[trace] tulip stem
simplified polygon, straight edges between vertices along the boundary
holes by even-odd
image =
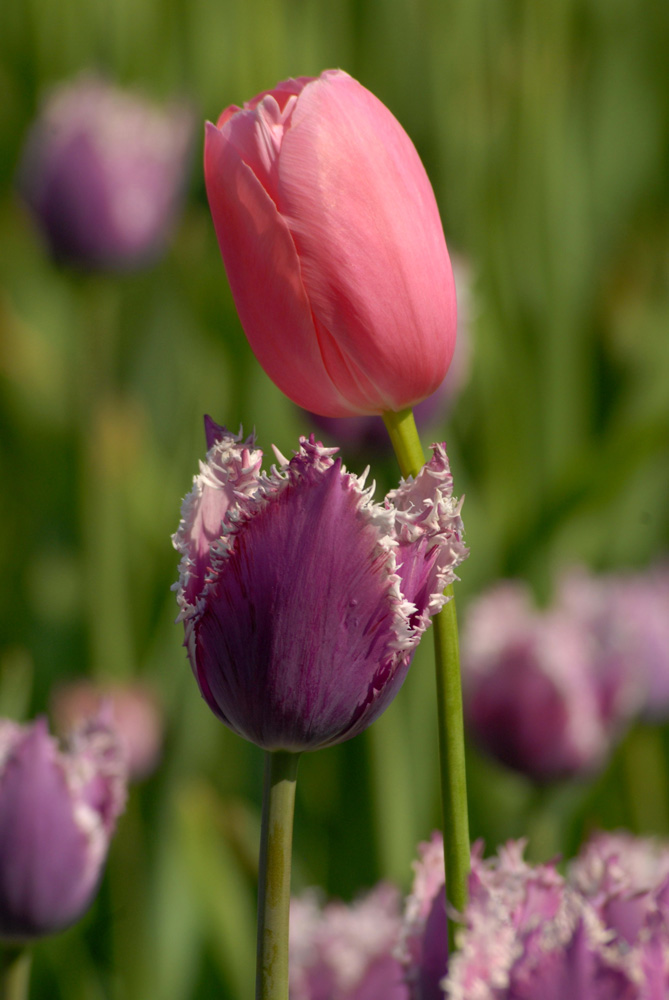
[[[289,917],[292,841],[296,778],[299,754],[280,751],[272,752],[266,752],[259,868],[257,957],[256,974],[256,1000],[288,1000],[289,978]]]
[[[30,968],[32,955],[30,950],[24,946],[6,946],[0,949],[0,1000],[27,1000],[29,989]]]
[[[433,622],[437,698],[439,747],[446,878],[446,892],[449,915],[449,949],[454,950],[457,924],[451,917],[453,911],[463,915],[467,900],[467,882],[470,864],[470,849],[465,760],[463,711],[456,611],[452,585],[445,592],[450,598]],[[411,408],[397,413],[385,413],[384,418],[403,476],[416,476],[425,462],[424,455]]]

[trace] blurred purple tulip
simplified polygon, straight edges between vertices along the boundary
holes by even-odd
[[[53,256],[88,270],[129,270],[148,264],[163,250],[181,201],[193,128],[192,115],[183,106],[160,107],[129,91],[123,91],[93,76],[84,75],[53,90],[30,129],[19,168],[18,186],[46,239]]]
[[[25,727],[6,719],[0,720],[0,940],[22,941],[60,931],[78,919],[89,906],[97,888],[117,818],[125,803],[125,772],[121,750],[113,732],[98,720],[73,736],[70,748],[61,752],[42,718]]]
[[[455,567],[466,557],[459,503],[452,497],[452,481],[444,445],[434,445],[432,458],[416,477],[388,494],[383,505],[374,503],[362,479],[346,472],[332,450],[305,438],[291,462],[278,455],[281,468],[261,473],[262,452],[207,419],[208,456],[184,505],[174,544],[182,556],[177,590],[189,659],[204,698],[218,717],[236,732],[267,750],[302,751],[332,745],[356,735],[382,713],[401,686],[421,636],[445,601],[442,590],[453,580]]]
[[[623,697],[618,698],[620,685],[626,684],[626,677],[602,672],[593,654],[592,636],[583,623],[563,609],[555,608],[539,611],[533,604],[528,590],[519,582],[503,582],[470,605],[463,632],[463,682],[466,716],[471,735],[498,760],[540,782],[589,773],[602,764],[621,728]]]
[[[563,575],[559,583],[557,602],[589,631],[593,647],[593,658],[602,683],[603,707],[609,714],[628,715],[639,712],[648,720],[659,720],[669,716],[669,569],[665,566],[657,566],[645,571],[597,575],[592,575],[581,569],[573,569]]]
[[[322,907],[314,893],[291,900],[290,975],[290,1000],[410,1000],[401,964],[393,955],[401,926],[399,892],[390,885],[381,884],[363,898],[349,905],[341,902],[331,902]]]

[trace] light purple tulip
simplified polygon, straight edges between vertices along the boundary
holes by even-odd
[[[419,859],[414,863],[414,880],[411,893],[406,901],[402,936],[398,952],[406,970],[406,976],[410,989],[410,1000],[441,1000],[443,994],[441,983],[447,971],[448,963],[447,928],[443,842],[441,834],[435,833],[429,842],[418,844]]]
[[[583,567],[574,567],[561,575],[556,588],[555,607],[586,632],[590,645],[590,674],[593,679],[602,717],[610,731],[618,733],[642,708],[647,676],[640,649],[639,632],[633,623],[631,608],[627,601],[627,593],[633,593],[632,576],[610,574],[596,575],[589,572]]]
[[[87,269],[131,269],[147,264],[163,249],[180,203],[192,133],[192,115],[183,107],[160,107],[133,93],[119,89],[95,77],[85,75],[52,91],[29,132],[19,170],[18,185],[55,257]]]
[[[415,479],[404,481],[377,505],[361,479],[345,471],[333,450],[305,438],[291,462],[279,456],[280,469],[261,472],[262,452],[208,420],[206,425],[209,453],[182,508],[182,518],[173,542],[182,556],[177,593],[189,659],[202,693],[209,706],[231,729],[267,750],[302,751],[332,745],[356,735],[383,712],[401,685],[421,636],[445,601],[443,591],[466,554],[459,503],[452,497],[452,481],[444,445],[433,445],[433,456]]]
[[[607,675],[594,657],[591,633],[579,619],[565,609],[551,608],[541,612],[535,607],[526,587],[519,582],[504,582],[470,605],[463,632],[463,682],[466,716],[470,730],[480,744],[503,763],[541,782],[590,772],[602,764],[620,729],[619,704],[614,712],[613,703],[619,695],[620,675]]]
[[[588,846],[566,880],[552,864],[530,866],[523,858],[525,843],[509,842],[493,858],[483,859],[481,843],[473,845],[468,904],[457,938],[458,951],[448,960],[445,928],[440,937],[430,932],[430,913],[444,894],[444,869],[439,837],[435,836],[430,844],[421,845],[414,888],[407,905],[401,952],[411,989],[411,1000],[576,1000],[662,1000],[666,995],[669,946],[669,925],[659,904],[643,926],[638,920],[631,934],[631,920],[622,917],[623,932],[606,916],[618,903],[622,884],[627,888],[629,905],[634,905],[633,887],[641,885],[626,868],[631,853]],[[656,856],[644,841],[636,841],[632,854],[644,854],[646,864]],[[657,900],[664,891],[661,868],[653,880]]]
[[[566,610],[585,625],[592,637],[593,649],[599,675],[602,680],[602,699],[607,713],[623,716],[639,712],[648,720],[661,720],[669,714],[669,568],[659,565],[638,573],[628,572],[595,576],[580,569],[569,570],[560,580],[557,599]]]
[[[125,772],[122,754],[114,732],[101,722],[94,722],[73,736],[70,748],[61,752],[42,718],[25,727],[5,719],[0,720],[0,940],[25,940],[62,930],[80,917],[88,907],[96,891],[115,824],[125,800]]]
[[[362,899],[348,905],[342,902],[331,902],[322,907],[315,893],[308,893],[291,901],[290,970],[290,1000],[410,1000],[401,963],[393,956],[401,926],[399,894],[395,888],[382,883]]]

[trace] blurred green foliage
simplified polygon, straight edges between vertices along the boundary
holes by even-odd
[[[161,100],[184,95],[204,120],[287,77],[341,65],[382,98],[412,135],[433,180],[450,248],[468,259],[472,275],[472,374],[447,426],[432,431],[446,438],[472,550],[457,589],[460,606],[500,575],[526,576],[545,600],[557,567],[578,560],[600,570],[643,566],[666,554],[669,537],[669,161],[669,5],[646,0],[136,0],[9,0],[0,7],[0,336],[1,710],[20,718],[47,710],[51,685],[70,677],[144,678],[156,685],[166,712],[164,763],[155,776],[131,792],[99,898],[82,924],[37,948],[32,995],[66,1000],[201,1000],[252,995],[255,873],[262,754],[223,729],[200,702],[173,619],[176,559],[168,541],[204,447],[201,414],[257,432],[260,446],[289,452],[309,426],[258,369],[238,324],[206,205],[198,148],[194,157],[189,195],[168,254],[149,271],[121,277],[85,277],[54,266],[14,191],[15,170],[26,128],[49,87],[90,67]],[[404,690],[386,716],[363,738],[304,759],[299,780],[295,848],[295,887],[316,883],[346,898],[385,875],[408,885],[415,844],[438,823],[430,643],[420,650]],[[527,783],[471,753],[469,760],[472,831],[493,846],[503,837],[536,834],[535,853],[572,850],[584,828],[597,822],[662,829],[663,810],[640,810],[623,794],[639,774],[663,776],[664,732],[633,735],[595,785],[560,789],[540,799]],[[384,487],[398,478],[391,458],[378,454],[372,472]]]

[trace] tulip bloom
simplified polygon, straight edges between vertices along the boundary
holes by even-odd
[[[386,497],[384,505],[374,504],[362,478],[346,472],[332,449],[302,438],[300,449],[289,463],[279,455],[281,469],[261,473],[262,452],[208,420],[208,456],[182,509],[182,518],[173,543],[182,556],[177,590],[189,659],[203,696],[214,713],[236,732],[267,750],[305,751],[335,744],[356,735],[383,712],[402,684],[418,641],[445,600],[443,591],[467,553],[463,543],[459,504],[452,496],[452,481],[444,446],[435,444],[432,457],[415,480],[404,481]]]
[[[62,930],[80,917],[90,904],[98,884],[117,817],[125,802],[125,771],[121,750],[112,731],[96,721],[74,736],[69,751],[60,751],[42,719],[24,727],[6,719],[0,720],[0,941],[23,941]]]
[[[125,270],[141,267],[154,259],[164,248],[181,201],[192,134],[192,117],[184,107],[161,107],[87,74],[53,91],[29,131],[19,171],[19,187],[55,258],[89,270]]]
[[[321,907],[316,893],[310,892],[292,900],[290,908],[290,1000],[410,1000],[402,966],[394,954],[401,928],[400,900],[398,891],[390,884],[378,884],[367,896],[348,904],[334,900]]]
[[[491,858],[483,859],[481,841],[472,847],[469,899],[457,938],[458,950],[449,959],[445,932],[435,934],[434,910],[443,912],[444,868],[441,837],[435,834],[430,843],[420,845],[413,891],[406,903],[404,931],[399,952],[406,969],[410,1000],[557,1000],[647,1000],[666,996],[669,983],[669,853],[666,847],[628,834],[599,834],[586,844],[563,878],[553,863],[531,866],[523,860],[524,841],[508,842]]]
[[[88,680],[82,679],[56,688],[51,699],[51,707],[58,731],[67,732],[81,727],[104,711],[108,714],[118,738],[129,780],[138,781],[148,777],[158,766],[162,749],[164,721],[160,704],[155,691],[147,685],[136,681],[113,685],[98,685]]]
[[[635,701],[631,700],[630,673],[617,658],[603,658],[598,650],[583,591],[579,613],[562,600],[542,611],[536,608],[526,587],[520,582],[504,581],[476,600],[469,608],[463,639],[463,681],[466,718],[477,741],[502,762],[541,783],[591,773],[603,764],[631,715]],[[570,593],[574,599],[578,597],[577,580],[571,576]]]
[[[404,410],[432,394],[443,381],[454,351],[456,328],[455,286],[439,213],[429,180],[412,142],[389,110],[370,92],[344,72],[330,69],[319,77],[291,79],[255,97],[241,109],[233,105],[223,112],[216,125],[206,124],[205,179],[212,216],[233,295],[248,341],[267,374],[287,396],[303,408],[330,418]]]

